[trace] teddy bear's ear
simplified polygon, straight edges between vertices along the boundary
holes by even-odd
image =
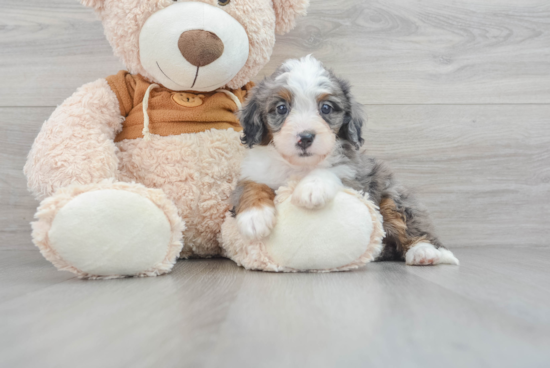
[[[81,3],[85,6],[87,6],[99,11],[100,10],[103,8],[104,4],[104,0],[81,0]]]
[[[288,32],[293,29],[296,23],[296,18],[306,15],[310,0],[273,0],[273,2],[276,18],[276,32],[279,34],[284,34]]]

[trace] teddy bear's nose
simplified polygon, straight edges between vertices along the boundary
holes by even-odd
[[[210,64],[222,56],[224,49],[224,45],[221,39],[214,33],[202,30],[193,30],[182,33],[178,42],[178,46],[181,53],[186,60],[193,65],[198,67],[202,67]]]

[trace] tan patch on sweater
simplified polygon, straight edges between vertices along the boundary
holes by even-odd
[[[205,96],[201,94],[199,95],[194,94],[190,93],[186,93],[182,92],[183,93],[176,93],[172,95],[172,99],[179,105],[184,107],[188,107],[188,108],[201,106],[204,103],[203,100]]]
[[[267,207],[274,207],[275,192],[265,184],[260,184],[250,181],[241,181],[237,186],[244,187],[243,192],[238,205],[236,208],[236,215],[252,208]]]
[[[413,246],[426,239],[424,237],[412,238],[407,233],[406,217],[405,214],[398,210],[394,201],[389,198],[383,198],[380,204],[380,212],[383,218],[383,224],[387,237],[390,237],[399,242],[405,252]]]

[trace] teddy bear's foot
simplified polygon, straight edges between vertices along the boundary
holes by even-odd
[[[139,184],[105,182],[85,186],[79,185],[61,189],[53,196],[43,201],[36,215],[38,221],[33,224],[33,240],[40,249],[43,255],[59,269],[71,271],[83,278],[112,278],[128,276],[154,276],[170,272],[182,247],[182,233],[184,229],[184,223],[177,214],[177,209],[161,190],[147,188]]]

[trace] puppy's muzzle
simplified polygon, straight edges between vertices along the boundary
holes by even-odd
[[[304,150],[310,147],[313,143],[315,138],[315,134],[311,132],[304,132],[298,135],[299,139],[297,143],[297,146]]]

